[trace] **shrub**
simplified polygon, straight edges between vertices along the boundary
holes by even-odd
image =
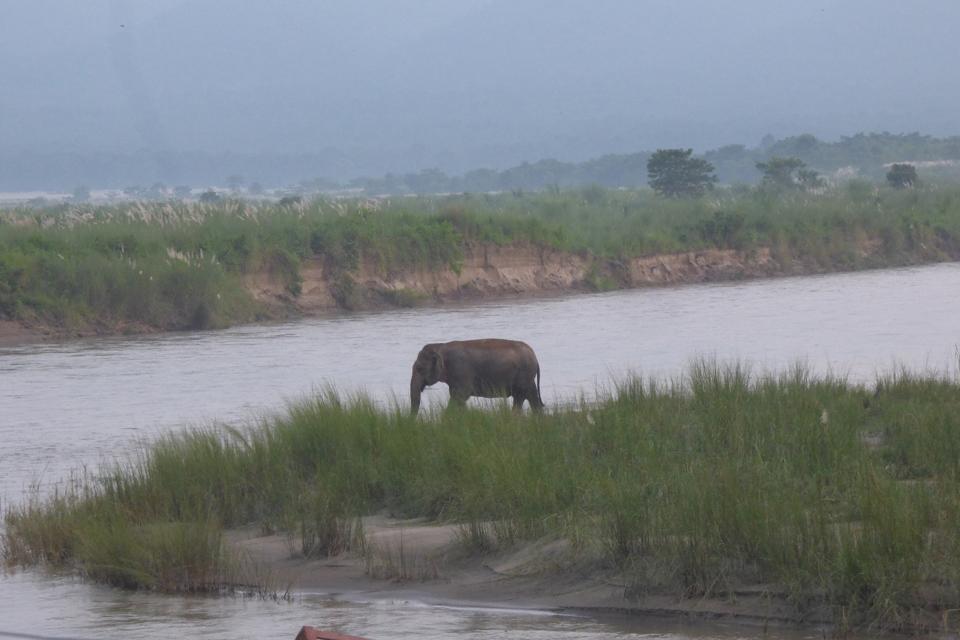
[[[886,174],[886,180],[889,185],[896,189],[902,189],[919,186],[919,180],[915,166],[911,164],[901,163],[894,163],[890,168]]]

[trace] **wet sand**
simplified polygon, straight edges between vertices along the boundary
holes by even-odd
[[[326,559],[308,559],[299,554],[296,542],[283,535],[261,535],[254,529],[229,531],[227,540],[263,568],[268,569],[278,589],[298,593],[323,594],[356,601],[409,600],[435,605],[526,609],[593,614],[630,614],[635,616],[678,618],[701,622],[728,622],[752,626],[828,628],[831,612],[825,609],[801,612],[787,600],[785,592],[772,585],[746,585],[711,598],[678,598],[676,594],[653,592],[627,597],[627,580],[598,559],[573,552],[565,540],[544,540],[486,554],[470,554],[458,540],[460,526],[374,516],[363,519],[368,547],[367,553],[346,553]]]

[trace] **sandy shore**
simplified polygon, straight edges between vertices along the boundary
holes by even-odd
[[[262,566],[268,568],[279,587],[300,593],[323,594],[354,600],[405,599],[437,605],[499,607],[596,614],[628,614],[647,617],[681,618],[701,622],[723,621],[752,626],[819,628],[829,626],[829,611],[808,611],[802,615],[786,598],[784,593],[769,585],[753,585],[711,598],[681,599],[672,594],[652,593],[628,597],[626,580],[596,559],[577,558],[565,541],[555,540],[527,544],[503,551],[479,555],[467,554],[457,542],[460,527],[375,516],[363,519],[368,547],[366,554],[349,553],[326,559],[307,559],[298,554],[295,542],[284,536],[259,534],[255,529],[233,530],[228,535],[231,544]]]

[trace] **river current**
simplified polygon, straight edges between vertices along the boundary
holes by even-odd
[[[479,337],[505,337],[524,340],[536,349],[542,370],[542,395],[549,406],[602,392],[628,372],[659,377],[680,376],[694,357],[747,361],[756,371],[779,370],[801,361],[816,372],[830,372],[868,383],[878,374],[902,365],[914,370],[956,371],[960,326],[960,263],[922,267],[783,279],[627,291],[309,319],[292,323],[241,327],[223,331],[49,343],[0,348],[0,501],[6,505],[23,500],[32,486],[47,493],[74,470],[124,458],[142,441],[172,430],[218,422],[241,424],[282,410],[285,404],[332,384],[343,393],[367,393],[383,404],[406,404],[410,366],[423,343]],[[141,637],[292,638],[299,626],[309,624],[377,638],[421,637],[514,638],[751,637],[750,631],[681,628],[631,619],[604,620],[505,610],[440,607],[414,602],[340,600],[298,593],[290,603],[238,598],[191,598],[124,592],[31,571],[0,576],[0,638],[9,633],[84,638]],[[446,402],[445,386],[426,391],[424,402]]]

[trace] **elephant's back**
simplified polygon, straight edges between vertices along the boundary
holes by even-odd
[[[499,351],[522,351],[534,354],[533,350],[526,342],[500,338],[485,338],[481,339],[477,339],[447,342],[447,346],[468,349]]]
[[[479,339],[448,342],[448,346],[468,352],[472,352],[475,356],[482,357],[486,356],[501,357],[530,361],[537,365],[537,360],[534,350],[526,343],[522,341],[499,338],[485,338]]]

